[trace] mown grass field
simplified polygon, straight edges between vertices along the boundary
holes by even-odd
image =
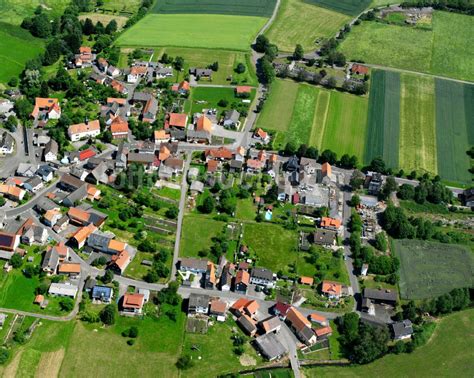
[[[137,11],[141,3],[141,0],[104,0],[103,2],[104,4],[99,8],[107,12],[127,14],[131,14]]]
[[[299,88],[295,102],[292,116],[288,130],[287,137],[287,141],[291,141],[299,145],[308,143],[311,134],[318,95],[319,89],[313,86],[304,85]]]
[[[238,16],[203,14],[149,14],[117,38],[117,45],[122,46],[166,46],[219,49],[225,49],[247,51],[257,33],[266,22],[266,18],[249,16]]]
[[[344,367],[323,367],[304,369],[304,376],[310,377],[388,377],[386,378],[419,376],[426,377],[451,377],[455,376],[464,377],[470,374],[466,372],[472,371],[472,351],[474,347],[474,339],[471,335],[474,324],[474,309],[470,309],[453,314],[441,319],[438,323],[433,335],[429,342],[412,353],[396,355],[392,354],[367,365]]]
[[[396,72],[377,70],[372,70],[369,100],[367,142],[365,148],[365,161],[371,161],[374,157],[381,156],[389,167],[396,168],[399,166],[399,141],[400,109],[400,75]]]
[[[457,245],[450,245],[438,243],[415,240],[397,240],[393,243],[395,251],[400,260],[400,294],[403,299],[422,299],[435,297],[446,293],[455,288],[464,287],[471,287],[474,283],[474,259],[471,252],[467,248]]]
[[[221,14],[236,15],[255,16],[270,17],[272,14],[277,0],[236,0],[232,1],[224,0],[158,0],[152,10],[154,13],[161,13],[172,14],[176,13],[197,14]]]
[[[465,80],[474,80],[474,45],[471,40],[474,23],[473,19],[466,15],[436,11],[433,15],[432,24],[432,30],[425,30],[404,26],[390,25],[374,22],[362,22],[360,26],[355,26],[340,46],[340,50],[350,59],[364,61],[368,63],[376,64],[416,71],[423,72]]]
[[[207,249],[212,245],[212,238],[222,233],[225,223],[220,221],[216,221],[211,218],[203,216],[189,214],[184,217],[183,222],[183,230],[181,238],[180,256],[187,257],[198,257],[198,252],[202,250]]]
[[[437,173],[437,166],[435,112],[435,88],[434,79],[430,77],[414,75],[402,74],[401,79],[400,122],[400,166],[406,169],[414,169],[433,173]]]
[[[211,84],[230,85],[231,81],[227,78],[232,77],[232,82],[249,85],[257,85],[257,78],[253,66],[250,61],[250,54],[242,52],[225,50],[192,49],[188,48],[165,47],[161,49],[154,55],[153,59],[158,60],[165,53],[173,57],[179,56],[183,57],[185,62],[184,69],[176,80],[177,82],[187,74],[190,67],[195,67],[204,68],[217,61],[219,64],[219,68],[217,72],[213,72]],[[245,73],[239,74],[234,71],[239,63],[243,63],[246,67]],[[207,80],[203,80],[203,83],[207,83]]]
[[[0,66],[2,67],[0,71],[0,83],[6,83],[13,77],[17,77],[23,69],[26,62],[36,57],[43,49],[44,42],[42,40],[32,37],[29,32],[17,26],[10,25],[2,22],[0,24]]]
[[[469,119],[469,109],[474,105],[474,94],[473,85],[462,84],[446,80],[441,80],[437,79],[435,82],[436,94],[436,125],[437,147],[438,173],[444,178],[451,181],[458,181],[463,182],[469,180],[469,175],[468,171],[470,167],[468,158],[466,152],[474,142],[474,119]]]
[[[317,48],[315,41],[322,38],[328,38],[336,34],[339,29],[350,20],[350,16],[310,4],[301,0],[282,0],[277,16],[270,28],[266,31],[265,35],[283,51],[293,52],[296,44],[300,44],[308,51],[313,50]]]
[[[317,5],[321,7],[327,8],[338,12],[352,16],[356,16],[366,9],[371,3],[371,0],[336,0],[338,1],[332,0],[304,0],[308,3]]]

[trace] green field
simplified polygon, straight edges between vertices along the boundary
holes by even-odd
[[[179,56],[183,57],[185,62],[183,70],[176,79],[177,83],[187,74],[190,67],[195,67],[204,68],[217,61],[219,64],[219,68],[217,72],[213,72],[212,79],[210,83],[222,85],[226,84],[228,85],[232,82],[248,85],[257,85],[257,78],[253,66],[250,61],[250,54],[242,52],[225,50],[192,49],[187,48],[166,47],[155,53],[153,59],[158,60],[165,53],[173,57]],[[234,71],[238,63],[243,63],[246,67],[245,73],[239,74]],[[204,79],[202,83],[208,83]],[[228,80],[232,76],[232,81]]]
[[[474,310],[470,309],[447,316],[439,321],[432,337],[429,342],[412,353],[396,355],[392,354],[367,365],[344,367],[323,367],[304,369],[304,375],[311,378],[322,377],[385,377],[389,378],[402,377],[468,377],[473,368],[472,353],[474,346],[474,339],[471,335],[474,324]]]
[[[433,30],[425,30],[403,26],[391,25],[375,22],[362,22],[360,26],[355,26],[341,44],[340,49],[349,59],[362,61],[369,63],[434,74],[466,80],[474,80],[474,46],[471,39],[474,22],[471,16],[436,11],[433,15]]]
[[[371,4],[371,0],[304,0],[308,3],[317,5],[321,7],[327,8],[338,12],[346,14],[350,16],[356,16],[362,12]]]
[[[276,44],[280,50],[290,52],[294,51],[295,45],[300,43],[308,52],[317,48],[315,41],[322,38],[329,38],[335,35],[340,28],[344,26],[351,18],[347,15],[306,3],[302,0],[282,0],[277,16],[269,29],[265,33],[272,43]]]
[[[435,81],[436,93],[436,126],[437,148],[438,171],[442,178],[452,181],[465,182],[469,180],[469,160],[466,153],[470,146],[474,144],[474,118],[468,119],[474,103],[474,85],[462,84],[451,81],[438,79]]]
[[[288,130],[287,141],[295,142],[298,145],[308,143],[311,134],[318,95],[319,90],[317,87],[304,85],[299,88],[295,102],[292,116]]]
[[[61,15],[66,6],[70,3],[70,0],[0,0],[0,20],[3,22],[15,25],[20,25],[24,18],[33,15],[35,10],[39,5],[43,4],[43,11],[52,17]],[[4,27],[0,27],[1,31]]]
[[[22,71],[26,62],[38,56],[38,55],[43,49],[43,41],[39,39],[32,37],[29,32],[17,26],[13,26],[2,22],[0,25],[0,65],[2,68],[0,71],[0,83],[6,83],[13,77],[17,77]]]
[[[266,19],[262,17],[194,14],[149,14],[117,38],[118,46],[157,46],[196,47],[216,49],[226,49],[247,51],[257,33],[265,23]]]
[[[233,103],[238,103],[242,101],[241,99],[235,97],[234,89],[230,87],[223,87],[219,88],[211,87],[197,87],[192,89],[192,93],[188,100],[192,102],[191,110],[191,114],[198,112],[202,112],[203,109],[216,108],[219,112],[219,116],[222,111],[230,108]],[[229,104],[225,107],[220,107],[218,104],[221,99],[226,100]],[[251,93],[251,98],[255,97],[255,90]]]
[[[100,6],[100,9],[108,12],[117,13],[127,15],[131,14],[137,11],[141,3],[141,0],[104,0],[102,6]]]
[[[446,293],[455,288],[466,287],[471,287],[474,283],[474,258],[469,250],[459,245],[450,245],[438,243],[415,240],[396,240],[394,243],[396,253],[400,260],[400,294],[403,299],[422,299],[435,297]]]
[[[434,79],[431,77],[401,74],[400,127],[400,166],[406,169],[413,169],[437,173],[436,137],[435,116],[435,94]]]
[[[381,156],[389,167],[396,168],[399,166],[399,141],[400,109],[400,75],[395,72],[376,70],[372,70],[369,103],[367,142],[365,148],[365,162],[371,161],[374,157]]]
[[[183,220],[183,230],[181,238],[180,256],[187,257],[198,257],[198,252],[202,250],[207,249],[212,245],[212,238],[222,233],[225,223],[220,221],[216,221],[211,218],[197,215],[186,215]]]
[[[277,0],[235,0],[231,1],[225,0],[160,0],[156,2],[152,11],[156,13],[161,13],[172,14],[176,13],[197,14],[221,14],[236,15],[253,16],[270,17],[272,14]]]

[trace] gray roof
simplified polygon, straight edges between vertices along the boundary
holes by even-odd
[[[107,250],[110,240],[114,239],[114,235],[110,233],[105,233],[97,230],[90,235],[87,240],[87,245],[105,250]]]
[[[407,319],[400,322],[393,323],[391,326],[392,326],[393,333],[395,338],[400,338],[406,336],[412,335],[413,333],[413,329],[412,322]]]
[[[252,322],[250,322],[246,316],[241,316],[237,319],[237,323],[249,333],[256,331],[256,325]]]
[[[180,268],[185,269],[190,269],[197,270],[206,271],[207,269],[208,260],[203,259],[187,258],[182,258],[180,262]]]
[[[189,297],[189,306],[190,308],[203,307],[208,307],[210,298],[209,295],[198,294],[192,293]]]
[[[255,342],[258,348],[267,359],[272,360],[280,357],[287,353],[287,349],[279,340],[276,334],[270,333],[265,335],[257,337],[255,340]]]
[[[153,163],[155,158],[154,154],[144,153],[129,153],[128,156],[128,162],[131,163],[145,163],[149,164]]]
[[[47,269],[52,270],[52,271],[56,269],[59,263],[59,256],[55,248],[50,248],[45,254],[42,264],[42,268],[43,270]]]
[[[153,98],[152,94],[144,92],[135,92],[133,95],[132,100],[134,101],[138,101],[145,102]]]
[[[52,283],[50,286],[48,293],[54,295],[68,296],[73,297],[77,294],[78,288],[77,286],[69,284],[63,283]]]
[[[65,174],[61,177],[60,182],[60,184],[63,184],[68,187],[72,187],[76,189],[79,188],[83,185],[84,185],[84,181],[81,180],[69,174]]]
[[[1,146],[7,149],[11,149],[12,148],[14,143],[14,139],[9,133],[5,132],[2,133],[0,144]]]
[[[251,277],[254,278],[263,279],[269,281],[273,281],[273,273],[271,270],[264,268],[253,268],[251,272]]]
[[[25,183],[29,184],[32,188],[34,188],[42,184],[43,181],[42,181],[40,177],[36,176],[29,178]]]
[[[87,190],[87,186],[88,185],[84,184],[82,186],[75,190],[66,197],[63,199],[63,203],[73,205],[77,202],[80,201],[84,200],[87,196],[88,195]]]
[[[48,165],[46,164],[44,164],[40,166],[36,172],[36,174],[40,175],[41,176],[47,176],[51,173],[54,172],[54,169]]]
[[[188,139],[194,139],[203,140],[203,139],[208,141],[209,143],[211,140],[211,135],[208,131],[202,130],[196,130],[188,129],[187,131],[187,135]]]
[[[337,232],[330,230],[317,228],[313,236],[314,243],[319,244],[327,245],[328,244],[333,244],[336,239],[337,233]]]
[[[383,301],[396,302],[398,297],[397,292],[396,290],[382,289],[373,289],[365,288],[364,290],[363,297],[368,298],[374,300]]]
[[[16,168],[16,173],[21,176],[32,176],[37,171],[38,167],[37,165],[28,163],[20,163],[18,166],[17,170]]]
[[[199,181],[193,181],[190,186],[190,190],[192,191],[196,191],[202,193],[204,190],[204,183],[203,183]]]
[[[237,123],[238,122],[240,117],[240,113],[233,109],[225,112],[224,118],[224,122],[227,121],[231,121],[235,123]]]
[[[54,139],[50,139],[50,140],[45,146],[44,150],[44,154],[51,153],[55,154],[56,155],[58,154],[58,150],[59,150],[58,144]]]
[[[304,326],[299,332],[301,339],[306,342],[310,341],[315,335],[314,331],[309,327],[308,326]]]

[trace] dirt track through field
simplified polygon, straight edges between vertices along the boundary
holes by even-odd
[[[61,348],[60,350],[53,352],[49,352],[41,354],[41,358],[36,370],[35,378],[54,378],[58,377],[59,373],[65,354],[65,349]]]

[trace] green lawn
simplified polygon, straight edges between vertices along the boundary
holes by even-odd
[[[52,17],[56,16],[60,16],[66,7],[70,2],[70,0],[2,0],[0,3],[0,17],[1,21],[15,25],[20,25],[24,18],[33,15],[35,10],[40,4],[44,4],[43,11]]]
[[[474,338],[470,337],[474,324],[474,309],[456,313],[444,318],[439,322],[431,339],[428,343],[410,354],[389,355],[372,363],[365,365],[346,367],[321,367],[304,369],[304,376],[311,377],[402,377],[420,376],[427,377],[451,377],[456,376],[463,377],[470,374],[466,372],[472,371],[472,351],[474,347]]]
[[[310,144],[316,146],[322,146],[329,109],[330,100],[331,96],[331,92],[319,90],[316,102],[314,124],[311,133],[310,140]]]
[[[141,3],[141,0],[104,0],[103,2],[104,4],[99,9],[109,12],[116,13],[123,13],[128,15],[137,11]]]
[[[117,38],[118,46],[158,46],[195,47],[217,49],[226,49],[247,51],[256,34],[265,23],[267,19],[260,17],[192,14],[149,14]]]
[[[176,78],[176,82],[182,80],[187,73],[190,67],[204,68],[217,61],[219,64],[219,68],[217,72],[213,72],[211,84],[227,84],[234,83],[250,85],[257,85],[257,78],[250,60],[250,54],[242,52],[225,50],[193,49],[187,48],[168,47],[160,49],[159,53],[155,53],[153,59],[158,60],[164,52],[173,57],[179,56],[183,57],[185,62],[184,69]],[[239,63],[243,63],[246,68],[245,72],[241,74],[236,73],[235,69]],[[203,79],[202,83],[209,83]],[[233,80],[228,80],[231,76]]]
[[[219,116],[225,110],[231,109],[232,104],[238,105],[242,100],[235,97],[235,89],[227,87],[222,88],[210,87],[198,87],[192,89],[192,93],[188,100],[192,102],[191,109],[191,115],[197,112],[202,112],[203,109],[216,108]],[[219,106],[218,104],[220,100],[227,100],[227,106],[223,107]],[[255,89],[252,89],[251,100],[255,95]]]
[[[269,268],[275,272],[280,270],[287,271],[289,263],[296,261],[298,254],[297,250],[298,236],[297,232],[283,229],[280,225],[265,223],[248,223],[244,225],[244,232],[243,243],[249,246],[250,251],[255,253],[258,257],[257,266]]]
[[[435,118],[435,86],[434,79],[430,77],[416,75],[401,74],[401,81],[400,140],[399,151],[400,166],[408,170],[414,169],[433,173],[437,173],[436,135]]]
[[[301,85],[298,91],[294,106],[291,120],[287,135],[287,141],[292,141],[297,145],[304,144],[308,144],[311,134],[316,106],[316,101],[318,98],[319,89],[315,86]]]
[[[455,288],[464,287],[471,287],[474,283],[474,259],[471,252],[467,248],[457,245],[451,245],[414,240],[396,240],[394,243],[396,253],[400,260],[400,281],[399,285],[401,297],[405,299],[421,299],[434,297],[446,293]]]
[[[365,151],[365,161],[370,162],[374,157],[381,156],[390,168],[397,168],[399,164],[399,144],[400,122],[400,77],[399,73],[390,71],[372,70],[369,102],[367,141]]]
[[[252,198],[248,198],[246,199],[240,199],[237,203],[236,216],[239,220],[250,221],[254,221],[257,214],[257,208],[254,204]]]
[[[339,29],[350,20],[349,16],[332,10],[317,6],[301,0],[282,0],[276,19],[265,34],[269,38],[271,42],[276,44],[280,50],[288,52],[293,52],[296,44],[300,44],[309,52],[319,47],[315,43],[316,39],[329,38],[335,35]]]
[[[211,239],[220,234],[223,230],[225,223],[220,221],[216,221],[209,217],[188,214],[183,218],[183,230],[181,238],[181,242],[180,255],[184,257],[198,257],[198,252],[204,249],[208,249],[212,243]]]
[[[441,177],[448,180],[458,182],[470,182],[471,175],[468,171],[470,167],[470,162],[466,152],[474,142],[474,119],[468,119],[474,100],[474,86],[441,79],[435,79],[436,107],[436,134],[438,171]]]
[[[405,26],[391,25],[375,22],[364,22],[360,25],[354,27],[340,46],[340,50],[350,59],[363,61],[370,63],[445,76],[466,80],[474,80],[474,46],[470,40],[474,26],[472,18],[466,15],[436,11],[433,15],[433,30],[426,30]]]
[[[39,39],[32,37],[29,32],[17,26],[13,26],[2,22],[0,24],[0,65],[2,68],[0,71],[0,83],[7,83],[11,78],[16,77],[23,71],[25,63],[29,60],[36,58],[38,54],[42,52],[43,48],[43,41]]]
[[[277,0],[240,0],[231,2],[227,0],[159,0],[152,9],[152,12],[159,13],[168,13],[173,14],[177,13],[200,14],[222,14],[235,15],[254,16],[271,17]]]
[[[173,200],[178,201],[180,200],[181,192],[180,190],[167,187],[163,187],[152,192],[162,197],[165,197]]]

